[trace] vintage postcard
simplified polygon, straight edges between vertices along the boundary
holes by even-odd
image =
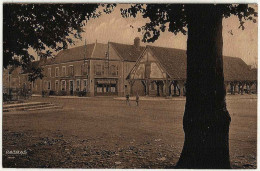
[[[3,2],[2,31],[3,38],[2,81],[2,168],[72,168],[153,169],[257,169],[257,111],[258,31],[258,4],[215,4],[145,3],[141,4],[127,3],[104,4],[100,3],[21,3]]]

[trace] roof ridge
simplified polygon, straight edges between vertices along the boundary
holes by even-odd
[[[134,46],[134,44],[128,44],[122,43],[112,42],[108,42],[111,43],[123,45]],[[144,47],[146,46],[141,46],[140,44],[140,47]]]
[[[178,50],[187,51],[187,49],[182,49],[176,48],[166,47],[158,46],[150,45],[146,45],[147,47],[151,47],[160,48],[171,49]],[[224,56],[223,54],[223,58],[229,58],[242,59],[240,60],[244,61],[242,58],[235,56],[236,57],[232,56]]]
[[[80,45],[82,46],[71,47],[73,48],[64,49],[59,52],[55,55],[55,57],[65,52],[66,51],[78,48],[86,46],[84,45]],[[87,44],[87,45],[91,45],[96,43],[89,43],[91,44]]]
[[[154,46],[155,45],[145,45],[148,47],[162,48],[167,49],[172,49],[177,50],[188,51],[186,49],[182,49],[170,47]]]

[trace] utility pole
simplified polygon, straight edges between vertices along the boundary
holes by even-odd
[[[108,50],[107,54],[108,66],[108,75],[110,76],[109,63],[109,40],[108,42]]]
[[[84,68],[85,66],[86,54],[86,49],[87,51],[86,44],[86,38],[85,40],[84,53]]]

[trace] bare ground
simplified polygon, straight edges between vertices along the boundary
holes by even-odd
[[[3,114],[3,167],[28,168],[40,168],[44,167],[57,168],[160,168],[173,168],[178,160],[179,156],[181,152],[184,139],[184,134],[182,128],[182,118],[184,110],[185,100],[163,100],[141,101],[139,107],[135,106],[135,102],[131,101],[131,106],[126,106],[125,101],[115,100],[110,97],[101,97],[78,99],[68,99],[46,98],[35,97],[30,101],[46,101],[63,106],[63,110],[53,110],[33,112],[7,112]],[[231,163],[233,168],[256,168],[257,120],[257,102],[256,95],[237,95],[227,97],[228,108],[232,119],[230,130],[230,153]],[[12,153],[25,152],[22,154],[9,154]]]

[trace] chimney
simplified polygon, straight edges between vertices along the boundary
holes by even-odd
[[[134,40],[134,46],[138,49],[136,50],[140,50],[140,38],[138,37],[137,36]]]

